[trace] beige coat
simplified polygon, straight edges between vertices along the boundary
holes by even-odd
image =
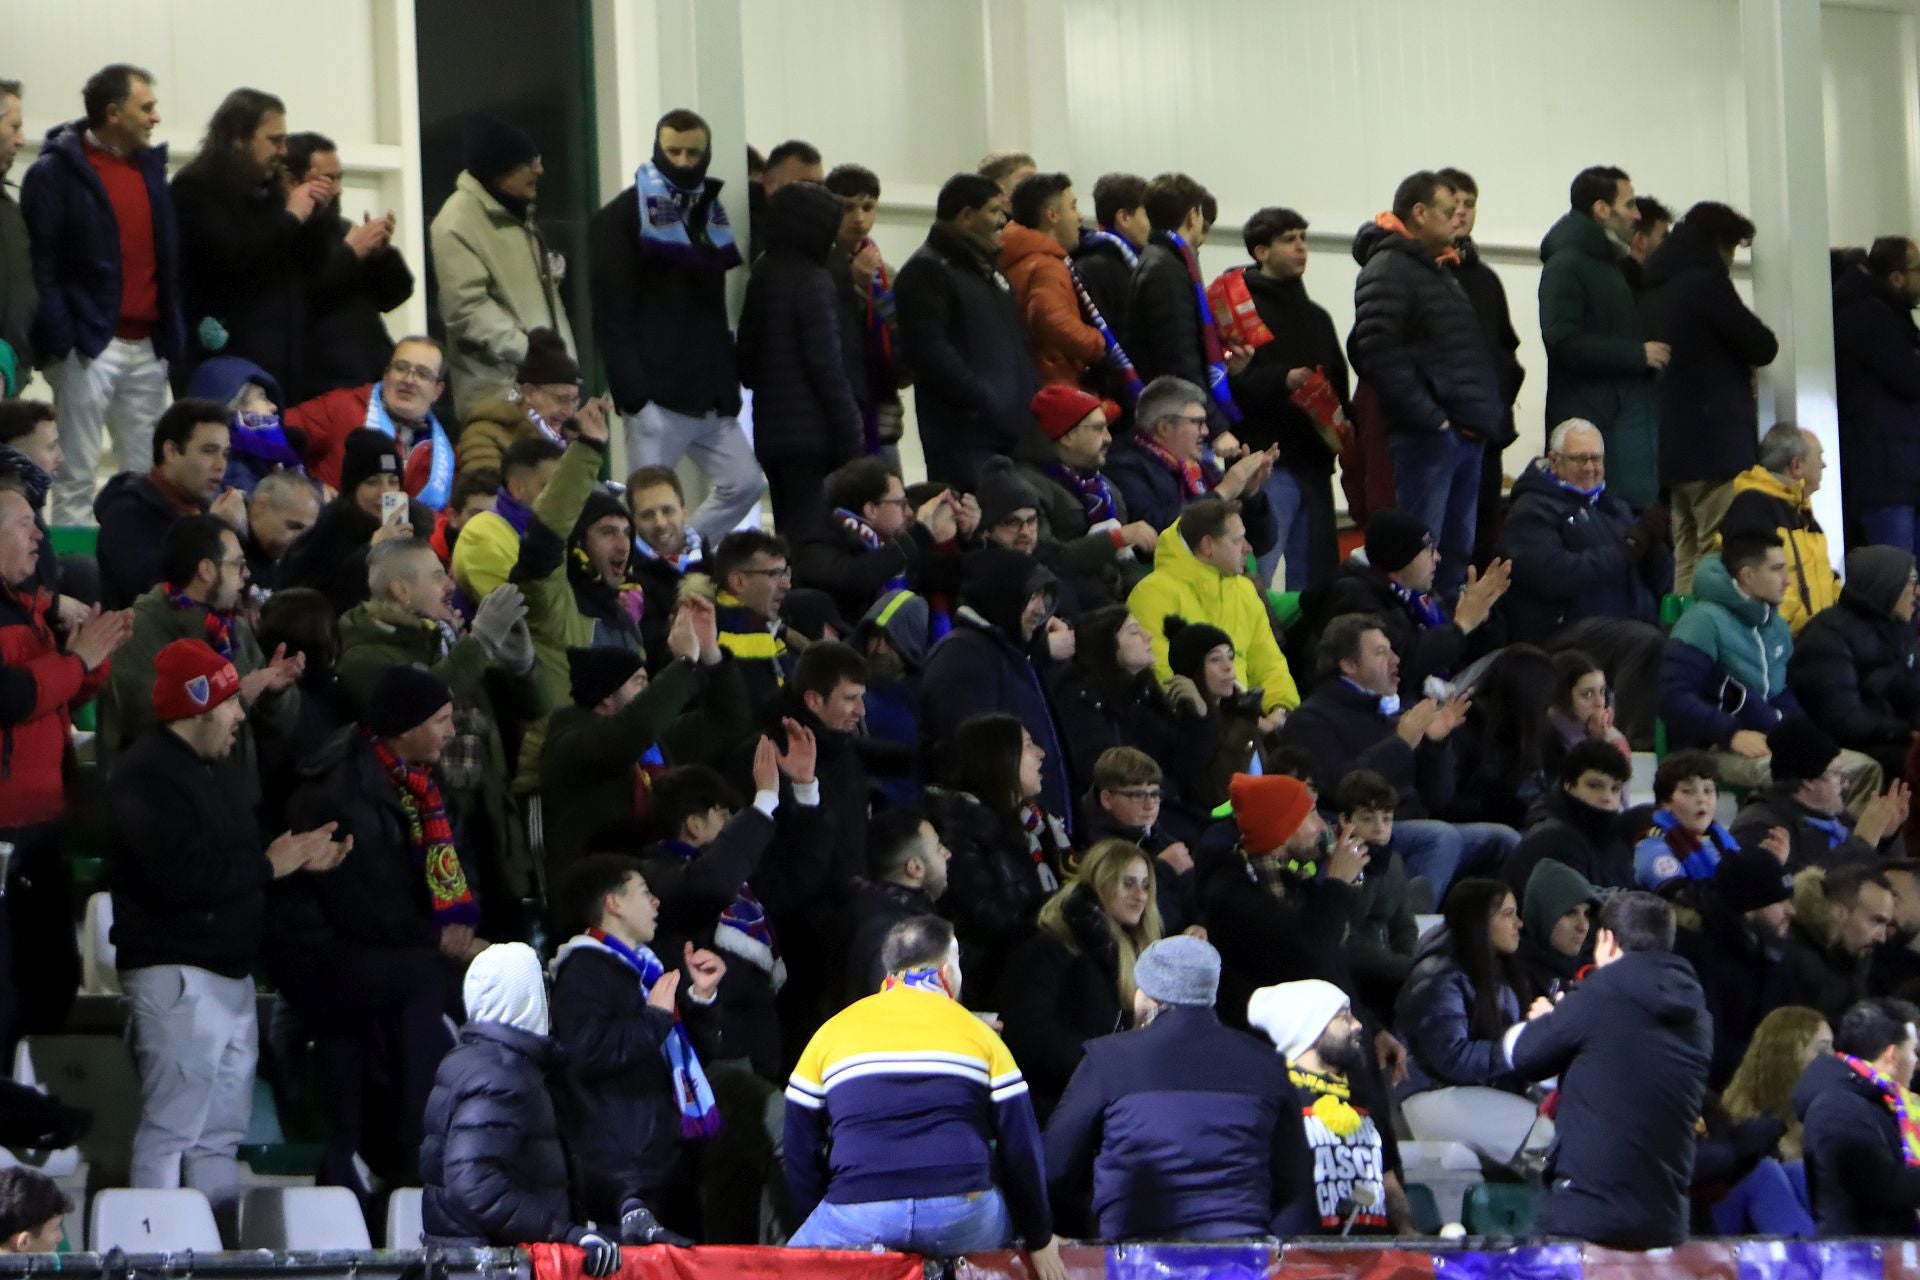
[[[515,372],[527,349],[527,330],[544,326],[557,329],[571,354],[577,354],[565,307],[550,269],[547,245],[533,222],[520,223],[469,173],[464,171],[431,226],[430,241],[439,293],[439,305],[447,336],[449,375],[458,415],[463,421],[485,402],[503,396],[515,386]]]

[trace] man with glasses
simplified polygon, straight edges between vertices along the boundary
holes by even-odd
[[[240,609],[249,577],[246,556],[232,527],[214,515],[182,517],[169,528],[161,548],[162,581],[132,604],[132,635],[118,655],[107,683],[103,734],[111,750],[126,747],[156,722],[153,695],[156,659],[167,645],[181,639],[203,639],[238,673],[240,698],[247,712],[231,754],[247,780],[253,805],[261,800],[255,732],[289,733],[299,717],[301,693],[296,682],[306,666],[303,655],[265,654]]]
[[[1599,662],[1621,694],[1620,729],[1632,739],[1643,740],[1652,730],[1653,707],[1651,693],[1663,640],[1654,624],[1659,588],[1668,566],[1659,511],[1637,517],[1625,500],[1609,489],[1606,436],[1590,421],[1573,417],[1553,428],[1546,456],[1529,465],[1512,487],[1512,504],[1496,554],[1511,566],[1511,584],[1503,607],[1510,641],[1537,644],[1553,650],[1578,647]]]
[[[746,682],[751,706],[758,708],[773,703],[793,669],[779,612],[793,581],[786,540],[757,530],[742,530],[727,534],[712,556],[712,575],[719,591],[716,600],[720,646],[733,656]]]
[[[1785,421],[1770,428],[1762,439],[1756,464],[1733,479],[1733,499],[1720,523],[1721,537],[1742,532],[1773,532],[1788,547],[1788,588],[1780,610],[1796,638],[1814,616],[1838,602],[1842,583],[1833,566],[1826,535],[1812,511],[1812,496],[1821,486],[1825,469],[1824,446],[1816,435]]]
[[[906,497],[903,482],[882,458],[860,458],[841,466],[826,479],[826,496],[831,515],[798,544],[794,574],[800,586],[823,590],[832,596],[842,618],[861,618],[880,596],[897,589],[953,593],[959,586],[959,544],[980,525],[980,505],[944,489],[914,509]]]
[[[455,467],[454,449],[432,410],[444,390],[445,355],[439,341],[424,335],[411,335],[398,341],[380,382],[334,390],[287,409],[284,422],[306,433],[309,472],[325,483],[339,489],[346,437],[361,428],[376,430],[394,440],[404,461],[404,486],[411,496],[436,512],[444,508],[451,498]]]
[[[537,328],[529,334],[527,354],[516,367],[516,389],[504,396],[489,400],[470,410],[456,450],[457,475],[481,468],[503,469],[504,455],[514,443],[539,437],[563,446],[577,434],[575,419],[583,410],[580,367],[555,331]],[[600,407],[589,403],[586,410],[600,412]]]
[[[1256,556],[1268,552],[1278,539],[1270,507],[1262,488],[1279,456],[1277,448],[1247,453],[1223,473],[1202,451],[1209,433],[1208,395],[1199,385],[1168,374],[1149,382],[1137,402],[1134,434],[1112,445],[1104,472],[1120,492],[1127,514],[1164,534],[1189,502],[1208,497],[1240,502],[1249,543]]]

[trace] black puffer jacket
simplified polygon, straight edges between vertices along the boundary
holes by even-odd
[[[1652,622],[1655,598],[1648,580],[1646,547],[1627,544],[1636,519],[1624,500],[1604,491],[1595,502],[1561,483],[1542,459],[1528,466],[1513,486],[1511,505],[1499,543],[1499,554],[1512,562],[1512,587],[1504,603],[1510,641],[1543,644],[1565,625],[1590,617],[1635,618]]]
[[[1700,481],[1727,481],[1756,463],[1759,431],[1754,379],[1756,367],[1769,365],[1779,351],[1776,336],[1742,301],[1715,244],[1683,221],[1645,263],[1649,290],[1640,301],[1647,339],[1671,344],[1672,360],[1659,378],[1661,483],[1668,485]]]
[[[726,270],[717,254],[684,261],[642,252],[636,188],[629,186],[593,216],[589,226],[592,312],[596,344],[605,364],[611,393],[620,412],[632,416],[650,403],[690,416],[739,414],[741,403],[735,346],[727,310]],[[694,205],[695,216],[705,219],[720,207],[721,181],[707,178],[703,196]]]
[[[1447,422],[1455,429],[1482,437],[1499,434],[1508,415],[1494,356],[1472,303],[1456,278],[1418,240],[1370,222],[1358,228],[1352,254],[1362,268],[1355,285],[1355,322],[1346,344],[1354,372],[1376,389],[1390,433],[1433,435]]]
[[[1861,750],[1904,742],[1920,723],[1920,658],[1911,621],[1902,624],[1890,616],[1891,599],[1862,585],[1854,571],[1837,604],[1816,614],[1796,639],[1788,670],[1788,685],[1809,717],[1843,746]],[[1854,556],[1895,556],[1903,554],[1892,548],[1874,548]],[[1903,572],[1898,590],[1905,590]],[[1905,555],[1910,570],[1913,557]]]
[[[1072,938],[1071,946],[1050,932],[1038,931],[1013,950],[995,996],[1004,1028],[1003,1036],[1029,1084],[1037,1117],[1044,1124],[1079,1065],[1087,1041],[1128,1028],[1131,1012],[1122,1008],[1118,991],[1119,949],[1097,895],[1087,886],[1070,889],[1061,916]]]
[[[1087,237],[1070,255],[1074,267],[1092,300],[1113,333],[1119,336],[1123,346],[1128,344],[1131,283],[1133,267],[1118,247],[1108,241]]]
[[[1126,349],[1143,382],[1165,375],[1177,376],[1205,390],[1210,383],[1197,296],[1185,260],[1165,231],[1154,231],[1141,255],[1131,281]],[[1218,433],[1231,427],[1216,401],[1210,395],[1205,402],[1211,431]]]
[[[984,457],[993,453],[1009,454],[1032,427],[1030,403],[1037,386],[1036,374],[1010,286],[981,250],[944,225],[935,224],[923,245],[901,266],[894,283],[902,353],[914,372],[916,410],[930,478],[971,490]]]
[[[766,252],[756,263],[746,293],[737,340],[742,383],[754,389],[754,442],[757,455],[765,464],[796,457],[828,460],[833,466],[862,454],[862,420],[841,349],[840,311],[835,286],[825,264],[843,213],[841,199],[817,183],[792,183],[770,197]]]
[[[1847,273],[1834,288],[1834,333],[1843,484],[1851,515],[1878,506],[1908,504],[1920,499],[1920,334],[1910,305],[1896,296],[1886,282],[1862,271]]]
[[[1072,794],[1083,795],[1091,785],[1093,768],[1101,754],[1116,746],[1136,747],[1164,765],[1170,779],[1189,776],[1210,755],[1214,741],[1207,718],[1173,710],[1150,669],[1130,678],[1114,673],[1096,673],[1078,662],[1061,674],[1049,693],[1066,754]],[[1177,785],[1168,800],[1180,800]]]
[[[427,1106],[419,1164],[424,1190],[422,1208],[424,1233],[430,1244],[505,1247],[534,1242],[576,1242],[584,1230],[573,1214],[569,1190],[570,1168],[548,1082],[561,1064],[558,1049],[550,1038],[505,1023],[474,1021],[463,1027],[454,1047],[441,1062]]]

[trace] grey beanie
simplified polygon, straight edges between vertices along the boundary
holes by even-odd
[[[1134,983],[1142,993],[1161,1004],[1211,1007],[1216,1000],[1221,968],[1220,956],[1213,946],[1201,939],[1183,934],[1160,940],[1142,952],[1135,966]]]
[[[1894,604],[1907,587],[1916,562],[1911,552],[1892,546],[1874,545],[1855,549],[1845,558],[1846,580],[1844,592],[1877,614],[1890,617]]]

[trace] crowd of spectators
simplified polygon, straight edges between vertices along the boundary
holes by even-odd
[[[153,75],[123,64],[97,72],[1,209],[0,373],[42,372],[54,399],[0,402],[0,832],[6,863],[0,1048],[65,1027],[79,980],[69,865],[76,711],[92,701],[117,955],[141,1097],[132,1180],[235,1202],[256,1073],[284,1085],[310,1053],[330,1117],[319,1179],[363,1195],[420,1184],[432,1242],[580,1244],[589,1275],[611,1274],[626,1243],[767,1242],[949,1253],[1014,1246],[1059,1280],[1059,1240],[1415,1232],[1400,1140],[1466,1141],[1499,1177],[1545,1181],[1539,1231],[1639,1249],[1705,1232],[1911,1235],[1920,1198],[1910,1088],[1920,993],[1920,862],[1906,860],[1909,756],[1920,712],[1915,616],[1920,420],[1919,249],[1897,236],[1835,263],[1842,458],[1851,535],[1843,574],[1809,504],[1827,464],[1812,433],[1759,421],[1753,379],[1778,346],[1728,274],[1753,225],[1711,200],[1675,219],[1613,167],[1583,169],[1541,247],[1547,446],[1503,492],[1522,368],[1501,282],[1471,239],[1480,190],[1456,168],[1413,173],[1354,237],[1356,323],[1344,342],[1306,291],[1307,219],[1276,205],[1245,219],[1247,263],[1208,283],[1198,267],[1218,202],[1190,175],[1101,175],[1085,216],[1072,178],[1006,152],[943,184],[925,243],[895,269],[871,240],[880,178],[796,139],[771,151],[741,202],[708,175],[714,133],[691,109],[661,117],[650,161],[591,222],[591,313],[609,394],[591,397],[539,211],[540,145],[518,126],[482,119],[430,237],[440,332],[391,337],[381,319],[415,289],[392,218],[341,215],[339,149],[252,88],[222,101],[192,162],[169,179]],[[0,1247],[38,1249],[60,1201],[0,1178]],[[1366,512],[1356,550],[1339,554],[1334,463]],[[0,178],[19,148],[22,86],[0,80]],[[1651,806],[1627,807],[1632,758],[1659,739]],[[92,523],[97,555],[55,557],[50,529]],[[916,422],[927,478],[908,483],[898,446]],[[277,995],[273,1047],[261,1049],[259,981]],[[737,330],[726,309],[733,269],[750,272]],[[741,524],[764,492],[771,528]],[[678,463],[708,482],[691,506]]]

